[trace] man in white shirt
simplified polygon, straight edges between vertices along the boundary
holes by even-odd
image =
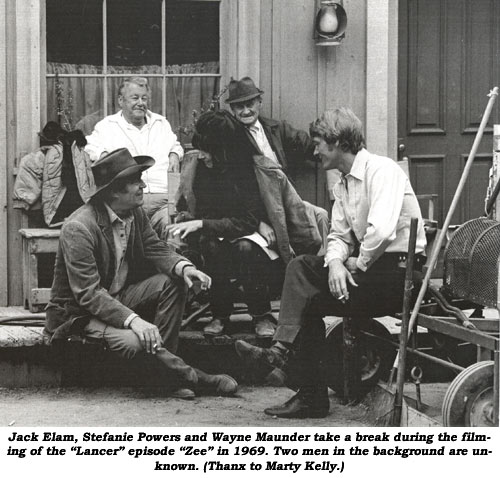
[[[324,417],[328,414],[329,406],[327,387],[322,363],[325,358],[325,326],[322,318],[327,315],[348,316],[359,321],[382,315],[389,315],[401,310],[404,291],[405,270],[411,217],[418,217],[415,270],[420,271],[425,261],[423,253],[426,243],[422,218],[417,199],[403,170],[391,159],[369,153],[365,148],[361,122],[349,108],[328,111],[311,125],[310,133],[325,170],[336,169],[341,173],[340,181],[334,188],[335,199],[326,255],[324,257],[304,255],[293,260],[288,266],[283,288],[280,313],[274,345],[268,349],[255,347],[243,341],[236,341],[237,353],[248,362],[260,362],[270,367],[286,370],[299,392],[283,405],[265,409],[266,414],[286,418]]]
[[[150,218],[154,229],[161,235],[165,226],[170,223],[168,208],[168,190],[167,175],[169,171],[177,172],[179,168],[179,163],[183,156],[183,149],[166,118],[148,110],[148,103],[150,99],[150,89],[146,78],[134,77],[125,79],[119,89],[118,103],[122,109],[117,113],[107,116],[96,124],[93,132],[87,138],[87,145],[85,149],[94,162],[104,155],[119,148],[127,148],[133,156],[146,155],[155,158],[155,164],[142,175],[146,186],[144,193],[144,208]]]

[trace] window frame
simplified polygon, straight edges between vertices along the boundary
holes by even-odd
[[[46,124],[47,114],[47,93],[46,88],[48,78],[101,78],[103,82],[103,107],[104,117],[112,113],[108,111],[108,78],[125,78],[130,77],[131,73],[108,73],[108,67],[107,58],[108,54],[107,41],[107,0],[102,0],[103,44],[103,73],[79,74],[66,73],[60,74],[47,73],[46,68],[46,0],[41,0],[41,66],[41,116],[42,124]],[[162,78],[161,105],[161,115],[166,117],[167,107],[167,79],[183,77],[190,78],[206,77],[219,78],[219,84],[222,86],[225,57],[222,42],[226,36],[223,31],[223,20],[226,16],[224,11],[230,0],[183,0],[187,2],[193,1],[219,3],[219,73],[166,73],[167,68],[166,61],[166,50],[167,46],[165,30],[166,26],[166,0],[161,0],[161,73],[140,75],[140,76]]]

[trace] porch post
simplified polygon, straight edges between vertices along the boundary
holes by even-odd
[[[398,0],[367,0],[367,38],[366,43],[367,53],[366,90],[367,94],[366,115],[366,137],[368,149],[374,153],[397,159],[397,95],[398,73],[397,65],[398,45]]]

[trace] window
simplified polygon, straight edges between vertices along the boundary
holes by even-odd
[[[117,99],[119,86],[125,77],[136,75],[147,77],[152,91],[149,109],[167,117],[175,131],[192,123],[192,112],[207,107],[220,88],[219,37],[219,0],[46,0],[47,102],[47,120],[57,121],[67,129],[79,128],[89,135],[98,120],[119,110]],[[180,135],[181,142],[188,143],[191,137]]]

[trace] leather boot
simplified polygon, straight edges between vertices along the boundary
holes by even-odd
[[[265,414],[281,418],[322,418],[327,416],[329,411],[329,404],[328,391],[326,386],[306,386],[301,388],[298,393],[282,405],[268,408],[264,410]]]
[[[235,345],[236,351],[240,358],[248,365],[252,365],[263,364],[272,368],[285,368],[288,360],[288,351],[285,347],[275,344],[268,348],[257,347],[242,340],[236,340]]]
[[[161,346],[157,351],[156,356],[159,361],[167,368],[167,370],[172,372],[179,378],[186,383],[189,388],[195,388],[198,382],[198,376],[194,368],[188,365],[179,357],[173,354]]]
[[[238,384],[231,376],[224,374],[211,375],[198,369],[193,369],[196,371],[198,379],[198,389],[207,393],[213,393],[226,396],[233,395],[237,392]]]

